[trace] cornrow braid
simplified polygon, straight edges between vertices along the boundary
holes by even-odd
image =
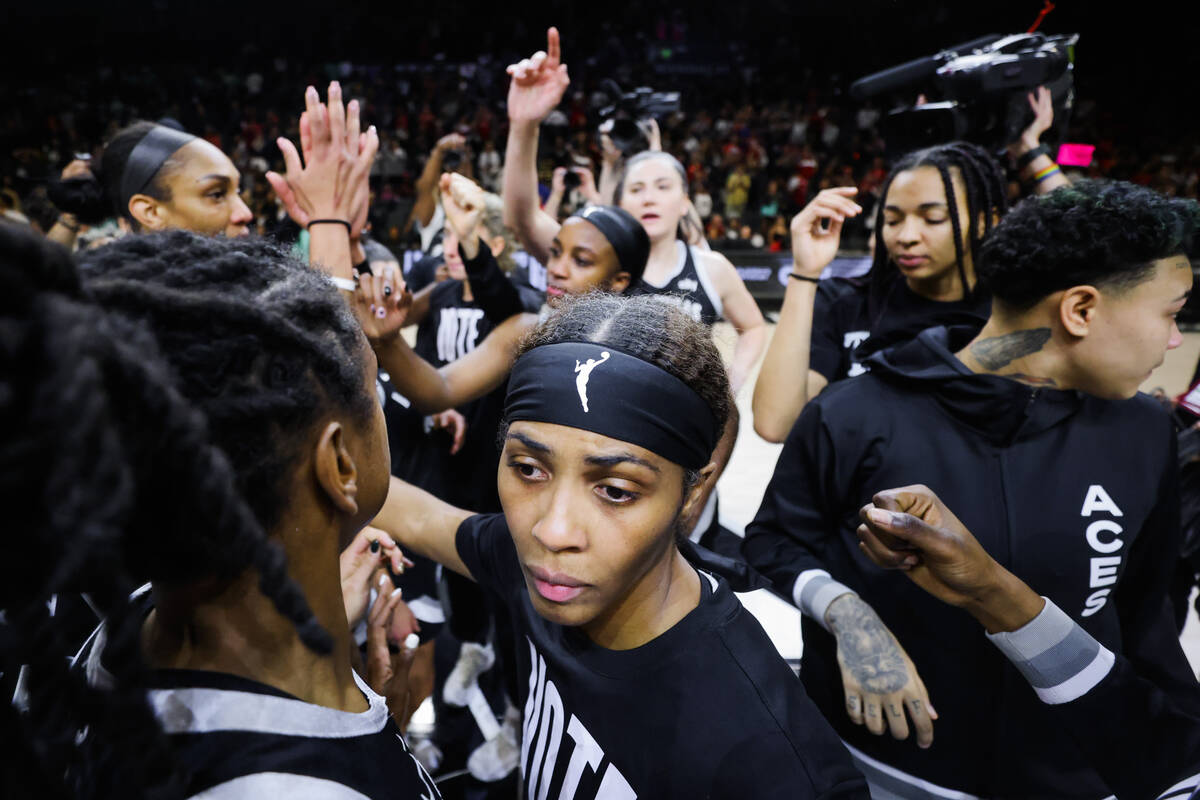
[[[303,438],[296,435],[336,407],[367,420],[374,399],[363,391],[365,339],[345,303],[321,274],[298,262],[269,242],[219,240],[178,231],[124,240],[101,250],[84,265],[85,285],[100,305],[150,325],[174,371],[181,392],[204,414],[213,441],[230,459],[241,491],[264,530],[272,529],[282,513],[285,483]]]
[[[278,512],[278,496],[248,505],[244,487],[261,485],[277,491],[279,476],[245,476],[240,470],[279,464],[297,425],[316,418],[330,405],[367,410],[372,399],[362,389],[361,335],[344,304],[320,276],[263,245],[201,242],[188,234],[132,238],[127,250],[135,256],[169,254],[177,243],[198,259],[198,270],[187,272],[188,259],[168,257],[156,267],[139,257],[123,258],[116,247],[99,252],[83,285],[64,250],[0,228],[0,431],[0,491],[19,536],[4,537],[0,546],[0,672],[12,676],[26,664],[28,713],[0,712],[6,730],[20,733],[28,759],[2,771],[2,787],[35,787],[39,796],[102,797],[116,795],[180,797],[186,784],[140,688],[147,682],[139,648],[144,606],[130,603],[129,590],[147,580],[184,581],[203,576],[232,576],[256,568],[262,589],[312,650],[329,653],[332,640],[316,621],[301,590],[288,576],[284,553],[265,536],[262,520]],[[81,671],[66,669],[70,653],[45,605],[54,593],[86,591],[107,625],[104,666],[114,680],[109,688],[90,687]],[[213,430],[237,436],[256,424],[260,429],[254,443],[231,456]],[[108,275],[138,275],[164,291],[145,295],[125,277],[105,283]],[[144,315],[113,298],[123,290],[152,306]],[[185,304],[186,287],[224,302]],[[277,305],[273,316],[252,313],[263,302]],[[253,457],[254,444],[272,449],[270,458]],[[173,304],[184,309],[174,320],[160,310]],[[284,420],[264,425],[263,414],[282,414]],[[233,267],[213,267],[223,253]],[[280,395],[269,403],[256,402],[261,395]]]
[[[981,243],[1007,209],[1007,189],[1003,169],[985,149],[973,144],[959,141],[911,152],[896,162],[883,184],[875,220],[875,253],[868,279],[868,313],[873,329],[885,312],[887,298],[900,276],[886,248],[883,237],[884,211],[887,196],[893,181],[900,173],[927,166],[937,169],[945,191],[954,240],[957,268],[965,300],[973,297],[978,289],[967,281],[965,254],[970,253],[974,265],[978,264]],[[964,190],[968,216],[965,238],[959,217],[953,170],[957,170]]]

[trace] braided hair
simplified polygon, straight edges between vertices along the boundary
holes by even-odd
[[[873,328],[885,311],[887,298],[899,277],[899,272],[891,259],[883,240],[884,210],[889,189],[896,176],[903,172],[927,166],[937,169],[943,184],[954,241],[957,268],[965,300],[975,298],[978,287],[969,285],[965,265],[965,254],[969,251],[973,264],[978,264],[980,244],[1007,209],[1007,185],[1002,166],[983,148],[967,142],[958,141],[914,151],[902,157],[893,167],[883,185],[876,213],[874,259],[868,277],[868,313]],[[951,170],[956,170],[965,189],[967,213],[966,237],[958,213],[957,197]]]
[[[186,784],[139,687],[146,685],[138,640],[144,613],[128,600],[130,589],[148,580],[172,583],[258,571],[262,592],[296,625],[300,638],[316,652],[330,652],[331,638],[317,623],[300,588],[288,576],[283,552],[264,535],[281,514],[288,462],[303,429],[333,407],[368,415],[374,398],[363,389],[362,335],[345,305],[323,277],[266,243],[222,241],[180,232],[130,238],[93,253],[82,282],[67,252],[12,229],[0,229],[0,487],[14,535],[0,538],[0,673],[13,676],[25,664],[29,713],[19,714],[6,702],[0,724],[22,750],[0,774],[3,795],[181,797]],[[107,624],[104,667],[114,678],[108,688],[91,687],[80,670],[67,670],[69,650],[47,610],[47,600],[60,592],[85,592]]]

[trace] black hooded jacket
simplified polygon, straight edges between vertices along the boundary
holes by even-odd
[[[1200,706],[1200,690],[1179,644],[1166,592],[1178,554],[1179,530],[1173,430],[1167,414],[1148,397],[1109,401],[1075,392],[1031,387],[1006,378],[972,373],[953,356],[977,332],[971,328],[932,328],[908,343],[872,355],[869,374],[832,385],[808,403],[788,438],[758,514],[745,533],[744,554],[788,598],[800,573],[820,568],[859,594],[878,614],[912,658],[938,712],[931,749],[873,734],[847,720],[834,637],[805,617],[802,675],[807,691],[848,744],[874,760],[938,786],[985,797],[1102,799],[1111,793],[1054,713],[987,639],[976,620],[925,593],[903,575],[875,567],[857,548],[858,511],[877,491],[920,483],[934,490],[996,560],[1056,604],[1105,647],[1190,714]],[[1174,775],[1146,775],[1147,785],[1166,786]]]

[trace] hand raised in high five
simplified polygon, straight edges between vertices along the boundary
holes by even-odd
[[[305,94],[306,108],[300,119],[301,153],[289,139],[281,137],[277,140],[287,168],[285,177],[271,171],[265,175],[291,218],[305,228],[313,219],[341,219],[358,227],[350,232],[353,239],[360,234],[366,219],[367,185],[371,165],[378,147],[378,137],[373,125],[362,134],[358,101],[351,101],[348,108],[343,105],[340,84],[335,81],[330,84],[327,104],[321,104],[316,88],[309,86]]]
[[[795,273],[818,279],[825,268],[837,255],[844,221],[861,213],[862,209],[853,199],[859,191],[854,187],[837,187],[822,191],[792,219],[790,227]]]
[[[478,253],[479,241],[477,230],[486,205],[486,194],[483,189],[468,178],[460,174],[442,173],[439,186],[447,223],[458,239],[467,260],[474,259]]]
[[[992,632],[1016,630],[1037,616],[1045,605],[1042,598],[992,558],[970,532],[931,490],[924,486],[916,485],[879,492],[859,513],[863,523],[858,530],[861,550],[875,563],[885,568],[902,570],[918,586],[944,602],[967,610]]]
[[[509,120],[539,123],[559,104],[570,82],[566,65],[562,63],[559,31],[552,26],[547,32],[547,50],[537,52],[529,58],[508,66],[506,72],[512,76],[507,101]]]

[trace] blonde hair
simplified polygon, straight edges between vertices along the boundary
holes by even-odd
[[[487,191],[485,195],[485,206],[481,221],[488,233],[489,239],[500,235],[504,240],[504,248],[496,259],[502,271],[508,275],[515,267],[513,254],[517,246],[515,235],[503,222],[503,203],[499,195]]]

